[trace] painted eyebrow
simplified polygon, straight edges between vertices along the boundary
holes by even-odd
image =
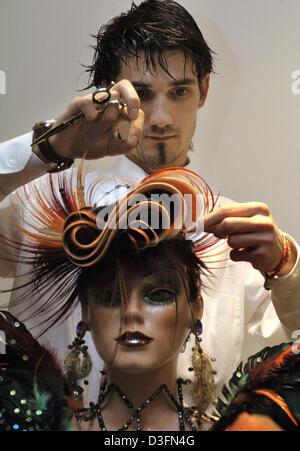
[[[177,86],[190,85],[194,85],[196,84],[196,80],[194,79],[177,79],[179,80],[174,80],[170,82],[170,86],[176,87]],[[151,88],[152,85],[149,83],[147,83],[139,81],[131,81],[132,85],[136,88]]]

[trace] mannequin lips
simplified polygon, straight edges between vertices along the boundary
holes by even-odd
[[[117,343],[123,346],[130,347],[139,347],[144,346],[152,342],[154,338],[151,338],[137,331],[131,332],[133,331],[127,331],[115,339]]]

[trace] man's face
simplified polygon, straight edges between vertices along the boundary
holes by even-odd
[[[178,51],[166,52],[168,70],[170,75],[166,73],[156,60],[156,70],[147,70],[142,57],[138,62],[134,59],[130,59],[127,65],[122,65],[121,71],[116,81],[127,79],[133,84],[141,100],[141,107],[145,115],[144,135],[141,144],[131,152],[144,163],[160,167],[169,166],[184,166],[187,161],[187,157],[192,137],[195,131],[197,110],[204,102],[207,94],[209,75],[201,88],[202,96],[200,96],[200,89],[198,79],[194,72],[191,59],[185,58],[182,52]],[[121,134],[125,134],[121,124],[120,130]]]
[[[135,274],[126,279],[128,305],[122,308],[119,294],[112,297],[110,292],[107,297],[102,288],[89,299],[89,303],[87,319],[96,348],[103,361],[114,371],[130,374],[138,374],[163,368],[169,362],[174,362],[175,369],[180,350],[192,326],[192,315],[186,298],[186,294],[182,280],[178,273],[172,270],[174,274],[170,277],[160,273],[143,274],[138,268]]]

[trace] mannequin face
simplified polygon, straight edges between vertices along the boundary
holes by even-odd
[[[138,374],[159,369],[172,360],[177,360],[181,348],[187,337],[192,326],[192,315],[187,299],[182,279],[177,271],[172,270],[165,274],[160,273],[145,274],[138,272],[126,279],[128,306],[121,307],[120,295],[116,294],[111,298],[111,291],[108,286],[106,293],[99,291],[99,295],[95,300],[95,292],[88,300],[88,306],[84,320],[88,321],[95,346],[100,356],[110,368],[130,374]],[[195,318],[200,316],[201,310],[198,301],[193,308]]]

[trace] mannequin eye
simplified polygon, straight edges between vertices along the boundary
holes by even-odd
[[[176,295],[176,293],[174,290],[163,288],[155,288],[146,294],[144,298],[147,303],[151,304],[160,305],[173,303]]]

